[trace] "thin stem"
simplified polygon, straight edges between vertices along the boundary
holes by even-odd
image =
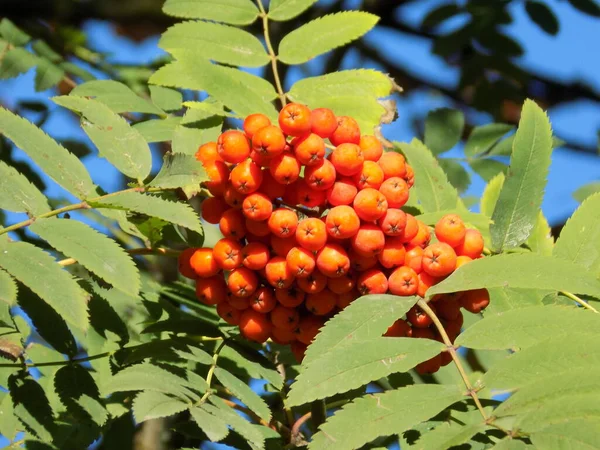
[[[441,322],[435,313],[424,300],[420,299],[417,303],[420,308],[431,318],[449,352],[466,387],[469,395],[471,396],[486,423],[488,422],[488,417],[484,410],[476,391],[472,385],[453,345]]]
[[[204,394],[196,404],[196,406],[203,404],[209,397],[212,393],[211,385],[215,370],[217,366],[217,362],[221,351],[225,345],[226,341],[227,340],[223,340],[217,347],[213,356],[213,362],[208,372],[206,380],[207,384],[207,389]]]
[[[600,312],[587,302],[586,302],[577,296],[569,292],[565,291],[561,291],[559,292],[577,303],[583,307],[592,311],[595,313],[599,313]]]
[[[178,257],[181,252],[176,250],[165,248],[160,247],[158,248],[143,248],[127,249],[126,252],[132,255],[162,255],[172,257]],[[71,265],[77,263],[77,260],[73,258],[68,258],[58,261],[59,266],[66,266]]]
[[[320,217],[320,215],[318,211],[304,207],[300,206],[292,205],[290,205],[286,203],[281,200],[276,199],[272,202],[277,206],[283,206],[301,213],[309,217]]]
[[[268,52],[271,60],[271,64],[276,87],[278,94],[282,107],[286,105],[286,97],[284,92],[282,86],[277,66],[277,57],[272,46],[270,38],[269,27],[269,23],[268,16],[265,10],[261,0],[256,0],[258,6],[260,11],[260,16],[262,19],[264,37]]]
[[[313,413],[311,411],[298,418],[291,429],[291,433],[292,437],[296,437],[300,434],[300,430],[304,423],[312,417]],[[345,405],[349,400],[340,400],[332,403],[327,406],[330,408],[336,408]]]
[[[22,363],[4,364],[0,364],[0,368],[15,367],[21,367],[25,366],[27,368],[39,367],[54,366],[61,366],[91,361],[113,355],[116,351],[110,351],[90,356],[79,358],[75,358],[66,360],[49,362],[37,363]]]

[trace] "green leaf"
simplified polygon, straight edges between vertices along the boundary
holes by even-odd
[[[90,195],[96,189],[89,175],[83,164],[73,155],[47,135],[40,129],[25,119],[13,114],[4,108],[0,108],[0,133],[13,141],[16,146],[26,152],[40,168],[60,185],[77,197],[83,199]]]
[[[88,325],[87,302],[87,296],[69,273],[56,264],[56,260],[47,253],[31,244],[24,242],[1,242],[0,247],[0,266],[18,280],[28,287],[47,303],[70,324],[85,331]]]
[[[482,419],[479,423],[465,424],[465,425],[454,422],[445,422],[435,428],[431,431],[426,433],[422,438],[418,440],[415,446],[415,450],[446,450],[466,443],[476,434],[485,430],[486,426]]]
[[[464,150],[465,156],[469,157],[488,152],[501,138],[514,129],[512,125],[497,123],[493,123],[473,128],[466,142]]]
[[[509,310],[534,306],[542,306],[542,300],[547,291],[531,289],[519,289],[502,287],[496,288],[489,288],[490,302],[489,306],[484,310],[485,318],[489,315],[499,314]]]
[[[99,400],[99,392],[95,382],[90,372],[81,365],[68,365],[60,368],[56,373],[54,379],[54,386],[62,403],[67,409],[69,413],[80,420],[87,422],[91,421],[98,426],[102,426],[107,420],[107,412]]]
[[[269,63],[270,59],[260,41],[252,34],[244,30],[226,25],[201,21],[188,21],[175,24],[164,32],[159,42],[159,47],[176,56],[182,50],[191,51],[200,58],[204,58],[234,66],[255,67],[263,66]]]
[[[531,234],[525,243],[533,252],[548,256],[551,256],[553,252],[554,240],[551,233],[551,229],[543,213],[540,211]],[[600,245],[599,248],[599,263],[600,261]]]
[[[219,366],[231,372],[243,377],[251,377],[257,379],[263,379],[267,381],[278,390],[282,389],[284,382],[283,378],[272,363],[263,356],[254,352],[249,352],[238,346],[228,345],[222,349],[219,359]]]
[[[477,173],[484,181],[489,182],[496,176],[500,173],[505,174],[508,172],[509,168],[505,163],[489,158],[483,158],[479,159],[476,159],[469,162],[471,169]]]
[[[554,249],[553,255],[557,257],[573,262],[585,268],[591,273],[598,277],[600,276],[600,227],[597,226],[600,219],[600,192],[588,197],[580,206],[566,223],[561,232]]]
[[[14,414],[26,428],[26,430],[30,432],[35,436],[46,441],[51,441],[53,432],[55,428],[52,409],[42,387],[25,373],[21,372],[10,377],[8,386],[13,403],[13,410]]]
[[[153,103],[162,109],[166,111],[176,111],[180,109],[183,101],[182,93],[174,89],[171,89],[159,86],[149,86],[150,93],[151,97]]]
[[[589,274],[581,271],[581,268],[574,263],[556,258],[530,253],[515,253],[511,254],[504,254],[475,260],[457,270],[450,276],[427,291],[427,297],[431,298],[436,294],[476,289],[480,288],[503,287],[565,291],[596,296],[600,296],[600,281]]]
[[[62,253],[77,260],[83,266],[117,288],[134,295],[138,294],[140,287],[140,276],[133,260],[115,241],[100,233],[83,223],[75,220],[53,218],[37,220],[30,226],[30,230],[45,240],[53,247]]]
[[[64,70],[46,58],[40,57],[37,62],[35,80],[35,90],[38,92],[47,90],[59,83],[65,75]]]
[[[463,210],[458,208],[447,210],[445,210],[417,215],[418,219],[428,225],[433,226],[443,217],[448,214],[459,214],[465,223],[466,225],[475,227],[481,231],[485,235],[489,227],[490,221],[487,217],[481,214]]]
[[[424,140],[425,145],[435,154],[439,154],[447,151],[454,147],[459,142],[461,138],[464,126],[464,116],[462,111],[446,108],[440,108],[429,113],[425,121]]]
[[[19,28],[11,21],[7,18],[3,18],[0,22],[0,35],[7,41],[12,44],[16,46],[23,46],[29,42],[31,38],[30,36]]]
[[[0,420],[0,434],[11,441],[15,439],[18,432],[24,430],[23,426],[14,414],[12,400],[10,395],[7,394],[0,398],[0,416],[3,420]]]
[[[247,440],[252,449],[264,449],[264,437],[257,427],[246,420],[239,415],[220,398],[214,395],[209,397],[209,400],[213,405],[205,404],[203,405],[203,409],[230,425],[233,430]]]
[[[165,155],[163,165],[160,171],[149,185],[169,189],[193,185],[198,185],[207,179],[207,176],[202,165],[194,156],[178,153],[173,154],[169,153]]]
[[[579,202],[583,202],[586,198],[595,193],[600,192],[600,182],[592,182],[580,187],[573,193],[573,197]]]
[[[175,202],[153,195],[129,191],[107,197],[96,203],[96,207],[108,207],[112,206],[125,209],[150,216],[159,218],[182,226],[202,234],[202,227],[198,216],[188,204],[179,202]]]
[[[152,419],[172,416],[186,409],[190,404],[177,398],[174,398],[159,392],[146,391],[138,394],[133,402],[133,412],[136,422],[140,423]]]
[[[559,30],[559,23],[555,15],[552,11],[546,4],[539,1],[531,0],[527,0],[525,3],[525,9],[530,19],[546,33],[555,36]]]
[[[235,25],[246,25],[254,22],[260,12],[251,0],[167,0],[163,7],[163,12],[168,15],[185,18],[213,20],[214,21],[227,23]]]
[[[308,61],[319,55],[344,45],[359,38],[373,28],[378,21],[378,17],[369,13],[358,11],[346,11],[335,14],[326,15],[311,21],[294,30],[285,36],[280,43],[278,59],[287,64],[300,64]]]
[[[277,21],[286,21],[298,16],[314,4],[318,0],[271,0],[269,7],[268,18]]]
[[[212,442],[217,442],[223,439],[228,435],[229,431],[225,422],[203,409],[204,405],[201,407],[190,407],[190,413],[193,419]],[[208,405],[209,409],[213,409],[213,405]]]
[[[223,121],[222,117],[206,117],[204,111],[189,109],[184,116],[181,124],[175,128],[172,138],[172,149],[174,153],[181,153],[191,155],[195,155],[200,145],[209,142],[216,142],[222,131]]]
[[[496,444],[489,450],[526,450],[530,448],[533,449],[535,448],[526,444],[525,442],[507,437]]]
[[[430,11],[425,17],[421,23],[421,26],[425,28],[432,28],[436,26],[450,18],[453,17],[461,12],[461,9],[457,5],[453,3],[449,3],[441,6]]]
[[[180,123],[182,119],[181,117],[169,117],[165,119],[154,119],[137,123],[132,127],[139,132],[148,143],[171,141],[176,128]]]
[[[314,360],[303,370],[292,385],[287,401],[290,406],[295,406],[307,403],[317,399],[321,399],[354,389],[397,372],[406,372],[421,362],[429,359],[442,351],[444,344],[433,340],[423,339],[378,337],[373,339],[354,341],[348,344],[340,346],[331,351],[324,353],[320,359]]]
[[[378,394],[370,395],[360,398],[345,406],[331,417],[320,427],[320,431],[314,435],[308,448],[312,450],[339,449],[357,448],[381,436],[398,434],[434,416],[448,406],[463,398],[463,388],[456,386],[447,386],[428,384],[420,384]]]
[[[483,192],[481,199],[480,209],[482,214],[486,215],[487,217],[491,217],[495,208],[496,203],[503,185],[505,178],[503,173],[499,173],[490,180]]]
[[[462,165],[459,161],[448,158],[438,158],[437,161],[440,166],[447,176],[450,183],[461,193],[467,190],[471,183],[471,176]]]
[[[578,330],[578,334],[597,334],[600,318],[593,312],[580,308],[569,306],[535,306],[526,308],[515,309],[493,316],[487,316],[462,332],[456,340],[456,345],[477,349],[500,350],[514,348],[524,349],[552,337],[568,335],[572,330]]]
[[[547,114],[531,100],[526,100],[523,108],[518,130],[515,136],[509,171],[498,199],[492,218],[494,222],[490,229],[492,238],[492,245],[496,251],[517,247],[528,238],[534,226],[541,204],[550,162],[552,147],[552,132]]]
[[[164,369],[149,363],[144,363],[131,366],[117,373],[103,385],[101,390],[104,395],[110,394],[115,392],[138,391],[150,391],[173,395],[185,401],[190,399],[195,401],[199,399],[198,395],[190,389],[191,385],[187,380]]]
[[[196,57],[193,52],[178,54],[178,60],[161,68],[150,77],[149,83],[165,86],[205,91],[212,97],[221,102],[241,116],[246,116],[253,113],[264,113],[276,122],[277,112],[271,102],[277,95],[271,83],[254,75],[233,68],[216,65],[202,58]]]
[[[594,17],[600,17],[600,6],[593,0],[568,0],[571,5],[578,10],[586,14],[590,15]]]
[[[14,212],[28,212],[35,216],[50,211],[50,208],[46,198],[24,175],[20,174],[17,170],[0,160],[0,208]]]
[[[252,411],[267,422],[271,421],[271,412],[268,406],[263,399],[252,390],[247,384],[225,370],[221,368],[217,367],[214,372],[215,375],[219,382]]]
[[[3,270],[0,270],[0,301],[11,306],[13,306],[16,302],[18,290],[17,285],[13,278],[7,273]]]
[[[600,418],[583,418],[579,420],[556,424],[534,433],[530,437],[531,441],[535,448],[540,450],[551,449],[563,449],[571,448],[581,450],[593,450],[598,449],[598,434],[597,430],[600,429]]]
[[[35,67],[39,60],[39,58],[23,48],[17,47],[7,51],[3,50],[5,52],[1,61],[0,62],[0,79],[8,79],[16,77],[21,74],[28,72],[31,68]]]
[[[425,145],[417,139],[413,139],[410,144],[404,143],[395,143],[405,156],[415,172],[415,178],[419,181],[416,187],[417,191],[417,196],[424,212],[434,212],[447,209],[453,209],[462,206],[460,199],[456,190],[448,181],[446,175],[433,155]]]
[[[104,157],[121,172],[132,179],[143,180],[150,174],[152,162],[150,149],[141,134],[131,127],[127,121],[115,113],[111,111],[109,107],[99,101],[75,96],[63,96],[52,98],[55,103],[80,113],[86,118],[82,122],[82,128],[98,148],[100,156]]]
[[[98,101],[102,103],[115,113],[132,112],[136,112],[161,115],[166,114],[161,109],[151,102],[139,96],[127,86],[125,84],[111,80],[94,80],[78,85],[68,95],[80,97],[93,97]]]

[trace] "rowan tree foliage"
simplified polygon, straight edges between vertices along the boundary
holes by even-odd
[[[34,449],[197,448],[209,441],[250,449],[308,448],[312,450],[382,448],[398,442],[402,449],[516,449],[597,448],[600,437],[599,339],[600,335],[600,196],[594,184],[555,240],[540,209],[555,139],[544,107],[592,93],[583,85],[562,86],[518,69],[508,59],[521,48],[499,30],[510,19],[509,1],[450,3],[431,11],[418,31],[394,18],[387,2],[365,1],[360,10],[344,10],[342,1],[313,6],[314,0],[169,0],[163,2],[133,2],[127,11],[117,2],[63,2],[35,2],[27,18],[10,2],[11,18],[0,21],[0,76],[7,79],[36,68],[35,89],[49,91],[52,102],[77,117],[91,145],[58,140],[41,129],[49,111],[37,104],[20,103],[15,111],[0,107],[0,208],[0,434],[19,446]],[[303,356],[291,350],[281,337],[243,333],[195,289],[198,283],[176,273],[187,248],[205,248],[208,259],[223,236],[237,238],[230,228],[207,224],[216,179],[221,173],[196,153],[205,145],[217,147],[225,175],[246,163],[253,142],[244,137],[243,119],[256,113],[283,128],[290,159],[305,135],[280,120],[280,110],[289,103],[332,110],[336,117],[352,117],[362,132],[395,157],[371,162],[373,170],[387,173],[394,158],[403,160],[408,194],[394,208],[422,231],[419,244],[409,248],[409,238],[397,247],[403,252],[437,239],[456,256],[464,253],[465,230],[454,243],[445,219],[458,216],[484,244],[468,263],[428,274],[436,279],[417,293],[387,289],[391,275],[381,269],[386,288],[380,293],[356,296],[328,310]],[[444,93],[463,105],[493,112],[497,122],[471,127],[459,109],[438,109],[428,115],[419,138],[406,142],[389,141],[380,128],[396,118],[393,95],[426,83],[387,62],[361,39],[378,23],[434,40],[434,52],[462,66],[461,89]],[[170,55],[146,67],[116,66],[89,48],[78,26],[88,17],[102,17],[124,25],[144,17],[162,29],[159,46]],[[328,131],[323,145],[331,161],[316,157],[342,172],[341,182],[371,190],[391,204],[391,197],[352,179],[364,165],[363,144]],[[472,167],[488,181],[476,214],[461,197],[466,185],[464,171],[438,157],[461,142]],[[108,160],[126,180],[122,190],[107,192],[97,185],[80,158],[92,152]],[[473,308],[453,333],[439,299],[455,301],[462,292],[488,292],[488,308]],[[528,1],[523,4],[532,20],[551,35],[558,31],[559,22],[545,2]],[[338,68],[349,47],[383,63],[386,71]],[[285,73],[326,54],[323,74],[310,74],[285,89]],[[334,205],[329,198],[314,205],[298,202],[297,215],[319,221]],[[223,132],[236,129],[248,151],[239,161],[223,147]],[[351,206],[369,230],[382,226],[383,215],[355,202]],[[439,36],[435,26],[460,13],[472,18],[451,36]],[[48,198],[40,171],[64,189],[62,196]],[[590,0],[569,0],[573,7],[596,16],[599,8]],[[413,325],[413,337],[390,331],[404,316]],[[277,206],[295,206],[285,194],[260,198]],[[318,191],[309,155],[301,176]],[[436,371],[421,370],[435,356],[448,363]],[[159,171],[153,171],[153,146],[165,153]],[[536,98],[531,83],[547,83],[544,98]],[[415,339],[422,321],[435,339]],[[501,72],[500,82],[490,81],[482,67]],[[194,262],[179,271],[195,278],[199,270]],[[109,77],[99,80],[85,68],[91,66]],[[158,425],[160,431],[144,444],[144,434]],[[355,249],[355,230],[349,241],[337,246]],[[224,277],[221,266],[202,275]],[[265,68],[263,78],[244,68]],[[349,258],[342,274],[357,269]],[[213,303],[232,304],[231,298],[217,298]],[[21,116],[40,113],[37,123]],[[318,316],[320,305],[306,309]],[[241,219],[225,222],[240,227]]]

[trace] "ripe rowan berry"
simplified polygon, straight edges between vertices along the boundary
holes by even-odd
[[[406,175],[403,177],[407,183],[410,189],[414,184],[414,172],[412,168],[409,164],[406,164]]]
[[[327,244],[317,252],[316,261],[317,268],[327,277],[333,278],[340,277],[347,273],[350,269],[350,261],[346,252],[343,247],[337,244]]]
[[[338,146],[345,143],[359,144],[360,140],[360,129],[358,123],[353,118],[346,116],[339,116],[337,119],[337,126],[334,132],[329,137],[329,139],[334,146]]]
[[[367,270],[374,267],[378,264],[378,260],[376,255],[366,256],[358,253],[351,247],[348,253],[351,263],[351,268],[353,271],[360,272]]]
[[[332,163],[328,159],[323,159],[314,165],[305,167],[304,179],[310,187],[316,190],[326,190],[333,186],[336,179],[336,170]]]
[[[244,311],[241,315],[239,325],[240,331],[245,338],[260,343],[265,342],[270,336],[272,328],[271,322],[266,314],[262,314],[250,308]]]
[[[421,328],[413,327],[412,332],[412,337],[414,338],[425,339],[436,340],[436,338],[435,334],[431,328]]]
[[[417,291],[417,295],[424,298],[428,289],[432,286],[436,284],[444,278],[442,278],[433,276],[424,271],[423,271],[418,274],[418,279],[419,281]]]
[[[400,266],[391,273],[388,279],[389,290],[392,294],[402,296],[411,296],[417,294],[418,284],[419,282],[417,273],[412,268],[405,266]]]
[[[246,239],[248,239],[248,235],[251,234],[257,237],[267,237],[266,242],[270,246],[270,237],[271,233],[269,228],[267,220],[261,221],[257,221],[246,218],[244,223],[247,231]]]
[[[385,294],[388,290],[388,281],[385,275],[381,270],[373,268],[360,273],[357,278],[356,285],[358,290],[361,295],[380,294]]]
[[[455,250],[458,256],[467,256],[472,259],[476,259],[482,254],[484,247],[484,242],[483,238],[481,234],[478,230],[472,229],[467,229],[465,232],[465,236],[463,240],[456,246],[455,245]]]
[[[406,174],[406,164],[404,156],[397,152],[389,151],[382,154],[378,162],[384,173],[384,179],[395,177],[405,178]]]
[[[397,237],[388,237],[385,241],[383,249],[377,256],[380,263],[385,268],[389,269],[403,265],[405,261],[405,255],[406,251],[401,239]]]
[[[461,256],[457,256],[456,265],[456,269],[467,263],[472,261],[472,258],[468,257],[470,256],[459,255]]]
[[[224,301],[217,304],[216,309],[218,315],[230,325],[238,325],[240,321],[241,311],[235,309],[230,305]]]
[[[336,305],[338,309],[342,310],[349,306],[354,300],[360,297],[360,295],[356,289],[350,291],[342,294],[338,294],[336,302]]]
[[[271,323],[277,328],[284,329],[292,331],[297,327],[300,319],[299,314],[297,310],[293,308],[289,308],[282,305],[277,305],[270,313]]]
[[[421,375],[432,374],[436,372],[440,369],[442,361],[440,353],[426,361],[422,362],[415,367],[415,371]]]
[[[241,210],[232,208],[224,212],[219,222],[219,228],[224,237],[240,240],[246,235],[245,218]]]
[[[405,205],[409,197],[409,189],[407,184],[402,178],[396,177],[391,177],[382,182],[379,190],[385,197],[388,203],[388,208],[400,208]]]
[[[265,271],[265,277],[270,285],[278,289],[282,289],[290,287],[294,280],[294,276],[292,272],[288,267],[285,258],[280,256],[275,256],[266,264]]]
[[[362,151],[358,145],[350,143],[345,143],[337,146],[332,152],[330,156],[331,162],[335,168],[336,173],[346,176],[352,176],[360,173],[363,167],[364,159]]]
[[[228,296],[227,294],[226,302],[234,309],[239,311],[243,311],[249,308],[251,304],[251,299],[248,297],[240,297],[234,296],[232,292],[228,290]]]
[[[326,191],[322,190],[317,190],[308,185],[305,179],[301,178],[298,181],[296,189],[297,191],[297,203],[305,206],[311,208],[323,205],[326,199]]]
[[[263,193],[272,199],[281,198],[284,194],[286,189],[285,185],[282,184],[275,180],[269,170],[265,168],[266,169],[262,169],[263,177],[261,185],[259,191]]]
[[[213,250],[209,248],[198,248],[191,256],[189,262],[192,268],[196,273],[200,277],[211,277],[217,274],[220,270],[218,265],[214,258],[213,254]]]
[[[203,219],[207,222],[211,224],[218,224],[221,216],[229,207],[224,198],[220,197],[208,197],[203,200],[201,206],[201,214]]]
[[[464,239],[466,234],[466,230],[463,220],[456,214],[448,214],[440,219],[435,226],[435,234],[439,241],[446,243],[452,247],[457,247]]]
[[[337,206],[331,209],[327,215],[326,220],[326,227],[328,234],[338,239],[346,239],[355,235],[358,231],[360,227],[360,218],[351,206],[341,205],[342,206]]]
[[[223,198],[226,204],[233,208],[240,209],[242,208],[242,204],[246,196],[247,195],[236,190],[230,182],[229,182],[226,187],[223,193]]]
[[[385,214],[378,220],[378,224],[382,230],[387,236],[398,237],[402,236],[407,222],[407,216],[405,212],[399,209],[393,208],[388,208]]]
[[[312,315],[308,315],[301,318],[296,331],[296,337],[298,341],[304,344],[309,345],[317,335],[319,331],[323,326],[325,322],[323,318],[318,316]]]
[[[281,208],[274,210],[268,219],[268,228],[275,236],[282,237],[287,237],[294,236],[298,225],[298,215],[293,211],[286,208]]]
[[[216,160],[207,164],[204,167],[208,180],[203,183],[209,192],[214,196],[222,196],[228,184],[230,175],[229,168],[223,161]]]
[[[294,247],[287,253],[286,260],[288,266],[296,278],[306,278],[314,271],[316,264],[315,257],[311,251],[301,247]]]
[[[318,164],[325,156],[325,144],[322,138],[316,134],[313,133],[295,138],[293,142],[294,153],[296,157],[300,162],[302,164],[309,166]]]
[[[300,306],[305,300],[306,294],[298,288],[293,285],[285,289],[275,289],[275,296],[278,302],[282,305],[286,307],[293,308]]]
[[[248,158],[250,154],[250,145],[247,137],[242,132],[235,130],[227,130],[218,137],[217,144],[217,150],[220,157],[225,161],[229,163],[236,164],[241,162]]]
[[[353,202],[353,205],[356,212],[361,219],[368,222],[372,222],[377,220],[384,216],[388,209],[388,204],[385,196],[375,189],[370,188],[366,188],[359,191],[356,196]]]
[[[255,272],[245,267],[241,267],[233,270],[230,273],[227,282],[228,287],[231,293],[235,296],[244,298],[249,297],[255,292],[258,287],[258,278]]]
[[[352,178],[359,190],[367,188],[371,188],[379,190],[384,180],[383,171],[377,163],[372,161],[365,161],[360,172],[356,173]],[[388,200],[388,206],[391,206]]]
[[[307,347],[307,345],[297,341],[290,343],[290,349],[294,356],[296,360],[299,365],[303,360]]]
[[[326,287],[327,283],[327,277],[320,272],[315,270],[308,277],[296,279],[296,283],[301,290],[308,294],[314,294],[322,291]]]
[[[411,241],[417,235],[419,231],[419,227],[417,219],[412,215],[407,213],[406,216],[406,225],[401,235],[403,242],[407,243]]]
[[[470,312],[474,314],[478,314],[489,305],[490,301],[489,292],[485,289],[477,289],[473,290],[465,291],[463,295],[460,299],[460,305],[465,309]]]
[[[317,135],[324,139],[329,138],[336,129],[338,125],[336,115],[329,109],[323,108],[312,109],[310,118],[311,122],[311,132]]]
[[[422,266],[424,271],[430,275],[436,277],[442,277],[448,275],[454,271],[456,266],[456,254],[451,246],[443,242],[438,242],[432,244],[425,248],[422,259]]]
[[[262,170],[256,163],[249,159],[239,163],[231,172],[230,177],[231,183],[235,190],[243,194],[249,194],[258,190],[262,182]]]
[[[326,315],[333,311],[336,305],[337,296],[333,292],[326,288],[317,293],[307,295],[305,303],[306,308],[313,314],[319,316]]]
[[[361,226],[356,234],[350,238],[352,247],[358,254],[366,256],[375,256],[383,250],[385,243],[385,236],[382,231],[377,225],[366,224]]]
[[[417,246],[426,247],[429,243],[431,239],[431,235],[429,227],[421,221],[417,220],[418,231],[416,235],[408,242],[408,245],[413,246]]]
[[[342,275],[344,276],[333,278],[328,278],[327,283],[327,288],[336,294],[339,295],[352,291],[355,285],[355,278],[349,273]]]
[[[288,253],[297,245],[297,243],[294,236],[282,237],[271,235],[271,247],[274,254],[281,257],[286,258]]]
[[[267,196],[259,192],[255,192],[247,196],[242,203],[242,212],[246,218],[255,221],[263,221],[270,218],[273,211],[271,199]]]
[[[278,328],[274,326],[271,331],[271,339],[276,343],[282,345],[290,344],[296,341],[296,334],[294,330],[290,330]]]
[[[272,289],[267,287],[260,287],[253,293],[250,300],[250,304],[251,308],[260,313],[264,314],[269,312],[273,310],[277,304],[277,301],[274,294]]]
[[[202,164],[204,166],[213,162],[217,160],[223,161],[219,155],[217,149],[217,142],[207,142],[199,147],[195,155],[196,160],[200,161]]]
[[[259,130],[267,126],[271,125],[271,121],[265,114],[258,113],[248,115],[244,120],[243,125],[244,131],[248,139],[252,139],[255,133]]]
[[[416,274],[420,273],[422,270],[422,266],[423,248],[419,246],[406,246],[405,249],[406,250],[405,257],[404,265],[414,270]]]
[[[377,162],[381,157],[383,153],[383,147],[381,143],[375,136],[369,135],[362,135],[360,138],[359,145],[363,153],[364,160],[367,161]]]
[[[288,185],[296,181],[300,175],[301,167],[300,163],[292,153],[288,152],[283,152],[272,159],[269,165],[269,169],[271,174],[276,181],[282,184]]]
[[[242,252],[242,256],[243,258],[242,262],[243,266],[251,270],[257,271],[263,269],[266,265],[270,258],[269,250],[267,246],[261,243],[257,242],[252,242],[243,247]]]
[[[296,239],[299,245],[311,251],[318,251],[326,244],[327,236],[326,226],[324,222],[317,218],[308,218],[300,221],[296,230]]]
[[[213,255],[216,262],[219,267],[224,270],[232,270],[241,266],[243,261],[242,249],[243,249],[242,245],[238,242],[232,239],[225,238],[218,241],[213,248]]]
[[[457,319],[460,313],[460,306],[459,302],[450,297],[444,296],[435,302],[436,310],[436,314],[441,318],[452,321]]]
[[[282,153],[286,147],[287,143],[284,135],[280,128],[272,125],[268,125],[258,130],[252,137],[252,148],[263,157],[269,159]]]
[[[199,276],[197,274],[191,265],[190,260],[192,256],[196,250],[195,248],[189,248],[184,250],[179,254],[178,259],[178,270],[181,275],[187,278],[191,279],[195,279]]]
[[[352,179],[348,178],[338,178],[335,182],[327,191],[327,200],[331,206],[335,206],[348,205],[352,204],[357,194],[358,190]]]
[[[389,337],[412,337],[412,329],[410,325],[403,319],[399,319],[393,323],[387,330],[384,336]]]
[[[227,291],[224,280],[223,281],[222,277],[215,276],[207,278],[199,278],[196,282],[196,290],[195,290],[197,299],[202,303],[208,305],[215,305],[225,300],[227,296]]]
[[[427,328],[433,323],[431,318],[419,307],[415,305],[407,312],[406,316],[408,322],[410,322],[413,327],[420,328]],[[433,308],[432,304],[429,306]]]
[[[311,131],[311,111],[307,106],[296,103],[289,103],[280,110],[278,121],[280,127],[285,134],[292,136],[301,136]]]

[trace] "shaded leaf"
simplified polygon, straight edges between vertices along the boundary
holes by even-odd
[[[180,109],[183,101],[182,93],[174,89],[171,89],[159,86],[149,86],[150,93],[152,102],[160,108],[166,111],[176,111]]]
[[[554,239],[551,233],[551,229],[543,213],[540,211],[531,234],[525,243],[533,252],[548,256],[553,255]],[[599,252],[599,258],[600,256],[600,250]]]
[[[219,359],[219,365],[225,369],[242,377],[251,377],[257,379],[263,379],[267,381],[278,390],[282,389],[284,382],[282,375],[276,369],[272,362],[265,357],[255,352],[249,352],[239,346],[229,344],[222,349]]]
[[[23,426],[16,416],[14,415],[12,399],[9,394],[6,394],[2,397],[0,397],[0,417],[3,417],[0,421],[0,435],[12,441],[16,438],[17,433],[24,430]]]
[[[436,26],[450,18],[453,17],[461,12],[460,8],[456,4],[452,3],[448,3],[438,7],[430,11],[424,18],[421,23],[421,26],[428,28],[431,28]]]
[[[116,113],[131,112],[136,112],[161,115],[165,113],[153,103],[139,96],[125,84],[112,80],[92,80],[76,86],[68,95],[82,97],[92,97],[105,105],[111,110]]]
[[[449,150],[455,146],[460,141],[464,125],[464,116],[462,111],[448,108],[440,108],[429,113],[425,121],[424,144],[435,154],[439,154]]]
[[[16,46],[23,46],[29,42],[31,38],[30,36],[19,28],[11,21],[5,17],[0,22],[0,35],[7,41],[12,44]]]
[[[580,187],[573,193],[573,197],[580,203],[584,201],[587,197],[595,193],[600,192],[600,182],[592,182]]]
[[[200,145],[209,142],[216,142],[222,130],[223,124],[223,117],[206,117],[205,111],[200,111],[193,109],[189,109],[186,113],[181,124],[175,128],[172,138],[172,148],[174,153],[179,153],[195,155]]]
[[[80,365],[68,365],[60,368],[56,373],[54,379],[54,386],[59,396],[62,403],[66,407],[68,412],[80,420],[87,420],[98,426],[102,426],[106,422],[108,415],[104,407],[99,400],[99,392],[95,382],[90,372]]]
[[[319,55],[346,44],[360,37],[373,28],[380,18],[375,15],[360,11],[346,11],[335,14],[326,15],[305,24],[286,35],[279,44],[278,59],[287,64],[300,64],[306,62]]]
[[[512,125],[497,123],[492,123],[474,128],[466,141],[464,150],[465,156],[469,157],[488,152],[502,137],[514,129]]]
[[[482,214],[486,215],[487,217],[491,217],[495,208],[501,190],[505,179],[504,173],[499,173],[491,179],[484,190],[481,200],[480,209]]]
[[[10,275],[3,270],[0,269],[0,301],[12,306],[16,303],[17,295],[18,291],[16,282]]]
[[[245,438],[252,449],[260,449],[264,448],[264,436],[258,429],[258,427],[247,421],[239,415],[220,398],[214,395],[209,397],[209,400],[213,405],[205,404],[203,405],[203,409],[230,425],[235,432],[238,433]]]
[[[463,425],[452,422],[445,422],[425,434],[422,438],[417,441],[415,448],[419,450],[446,450],[466,443],[475,435],[480,432],[484,431],[486,426],[482,419],[481,422]]]
[[[225,370],[221,368],[217,367],[214,372],[215,375],[219,382],[252,411],[267,422],[271,421],[271,412],[268,406],[263,399],[254,392],[247,384]]]
[[[133,412],[136,422],[140,423],[152,419],[163,417],[169,417],[186,409],[190,404],[177,398],[174,398],[159,392],[150,391],[146,391],[138,394],[133,402]]]
[[[219,418],[205,410],[204,411],[204,405],[201,407],[194,407],[190,408],[190,413],[193,419],[211,441],[216,442],[225,438],[229,431],[225,422]],[[208,409],[214,410],[213,405],[208,405]]]
[[[506,174],[509,168],[505,163],[489,158],[483,158],[479,159],[476,159],[469,162],[470,168],[485,180],[483,181],[489,182],[500,173]]]
[[[53,413],[43,389],[37,382],[24,373],[12,375],[9,380],[9,389],[13,404],[13,410],[14,414],[26,428],[30,432],[35,436],[46,441],[51,441],[55,426],[53,419]]]
[[[556,17],[550,8],[546,4],[539,1],[531,0],[527,0],[525,3],[525,9],[530,19],[544,31],[548,34],[555,35],[559,32],[559,23]]]
[[[547,291],[531,289],[525,289],[501,287],[487,289],[490,296],[490,303],[485,310],[485,316],[502,313],[509,310],[534,306],[542,306],[542,301]]]
[[[539,450],[562,448],[585,449],[593,450],[598,448],[598,434],[597,430],[600,429],[600,418],[585,418],[564,423],[555,424],[532,434],[530,438],[532,443]]]
[[[438,163],[447,176],[450,183],[461,193],[467,190],[471,183],[471,179],[470,175],[462,165],[461,163],[453,159],[443,158],[437,158]]]
[[[318,0],[270,0],[268,15],[269,19],[277,21],[284,21],[289,20],[299,15],[313,5]]]
[[[163,12],[169,15],[177,17],[212,20],[237,25],[246,25],[252,23],[258,16],[259,11],[255,5],[251,0],[167,0],[163,7]]]
[[[42,57],[37,59],[36,72],[34,83],[35,83],[35,90],[38,92],[47,90],[59,83],[65,75],[64,70],[47,59]]]
[[[0,62],[0,79],[7,79],[16,77],[21,74],[28,72],[32,68],[39,62],[39,58],[23,48],[17,47],[4,52],[3,58]]]
[[[164,156],[163,166],[154,179],[149,184],[149,186],[155,186],[167,189],[172,188],[176,188],[191,185],[198,185],[202,182],[207,180],[207,176],[201,162],[197,160],[194,156],[178,153],[173,154],[169,153]]]
[[[181,121],[181,117],[169,117],[165,119],[154,119],[137,123],[132,127],[139,132],[148,143],[170,141],[173,137],[174,131]]]

